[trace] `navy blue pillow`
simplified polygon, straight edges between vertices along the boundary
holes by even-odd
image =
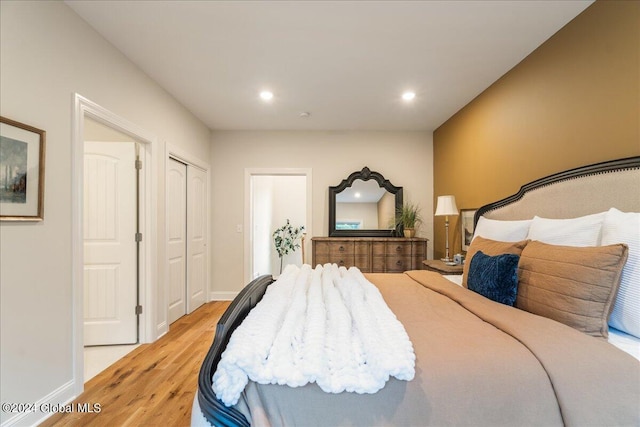
[[[518,283],[517,268],[520,256],[513,254],[505,254],[494,256],[489,256],[479,251],[471,258],[467,282],[468,288],[494,301],[511,306],[513,306],[516,300]]]

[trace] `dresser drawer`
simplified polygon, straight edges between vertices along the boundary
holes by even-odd
[[[411,256],[387,256],[386,259],[386,272],[403,272],[411,269]]]
[[[386,255],[398,256],[402,255],[403,256],[411,256],[411,252],[412,246],[411,242],[386,242]]]
[[[331,262],[337,264],[339,268],[340,267],[344,267],[348,268],[355,265],[354,262],[355,260],[353,255],[347,255],[345,256],[334,258],[336,257],[332,258]]]
[[[332,257],[337,257],[345,255],[349,255],[353,256],[354,252],[354,242],[339,241],[341,242],[334,242],[330,243],[329,248],[329,252]]]

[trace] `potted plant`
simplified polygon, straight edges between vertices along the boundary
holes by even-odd
[[[297,242],[305,227],[303,226],[293,228],[288,218],[285,225],[277,229],[273,233],[274,242],[280,261],[280,274],[282,271],[283,257],[291,252],[295,251],[301,245]]]
[[[404,237],[410,238],[415,236],[416,228],[421,224],[422,220],[420,212],[420,207],[416,204],[409,202],[405,202],[396,214],[396,229],[404,234]]]

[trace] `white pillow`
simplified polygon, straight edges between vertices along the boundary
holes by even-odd
[[[602,229],[602,245],[617,243],[626,243],[629,247],[628,258],[622,272],[621,281],[611,316],[609,320],[609,325],[636,337],[640,338],[640,213],[624,213],[612,207],[607,213],[604,219]]]
[[[484,217],[480,217],[476,226],[473,238],[480,236],[487,239],[506,242],[518,242],[526,239],[532,220],[516,220],[512,221],[488,219]]]
[[[600,246],[602,223],[607,212],[600,213],[569,219],[552,219],[542,218],[535,216],[530,226],[527,239],[540,241],[549,244],[580,247],[593,246]]]

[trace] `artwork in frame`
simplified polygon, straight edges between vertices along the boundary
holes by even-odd
[[[462,250],[466,252],[468,249],[474,234],[474,217],[477,209],[461,209],[461,236]]]
[[[45,131],[0,116],[0,220],[7,221],[43,221],[44,185]]]

